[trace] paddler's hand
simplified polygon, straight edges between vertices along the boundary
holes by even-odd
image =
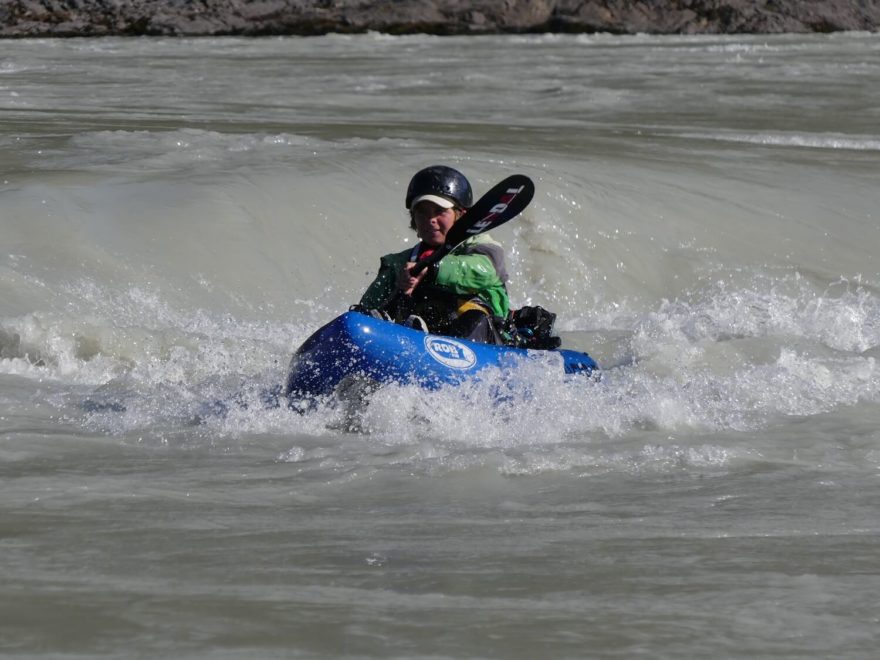
[[[406,295],[411,295],[416,287],[425,277],[427,269],[421,271],[417,276],[412,276],[411,269],[415,264],[415,262],[407,262],[398,273],[397,282],[397,290]]]

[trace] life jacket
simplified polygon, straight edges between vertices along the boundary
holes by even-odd
[[[433,287],[429,284],[419,285],[413,293],[413,311],[425,319],[429,327],[441,331],[456,319],[471,310],[476,310],[491,316],[491,310],[485,302],[477,296],[461,297],[438,287]],[[417,262],[430,256],[436,249],[425,246],[421,241],[411,249],[409,261]]]

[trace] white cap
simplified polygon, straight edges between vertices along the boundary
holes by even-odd
[[[415,198],[412,202],[410,208],[414,208],[419,203],[423,201],[429,201],[445,209],[453,208],[455,204],[452,201],[440,196],[430,194],[426,194]]]

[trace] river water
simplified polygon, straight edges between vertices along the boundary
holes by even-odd
[[[321,38],[28,40],[2,42],[0,69],[0,652],[4,657],[873,658],[880,641],[880,429],[880,36],[838,34],[809,36],[664,37],[548,36],[449,38],[369,35]],[[588,350],[605,368],[602,381],[564,381],[536,366],[510,376],[510,396],[501,404],[479,383],[431,393],[404,387],[383,388],[355,415],[326,405],[306,415],[271,406],[265,393],[282,381],[290,354],[311,332],[357,300],[384,254],[411,243],[402,197],[410,174],[434,162],[454,165],[469,175],[478,195],[512,172],[532,176],[538,191],[527,213],[494,233],[508,251],[513,305],[540,304],[558,313],[565,346]]]

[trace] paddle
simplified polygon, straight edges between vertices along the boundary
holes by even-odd
[[[409,271],[416,276],[426,268],[441,260],[467,239],[500,226],[520,214],[532,200],[535,190],[533,182],[526,175],[516,174],[506,178],[487,192],[454,223],[447,234],[444,245],[434,251],[431,255],[415,264]]]
[[[508,177],[496,185],[485,194],[454,223],[447,234],[444,244],[427,257],[419,261],[409,270],[415,277],[426,268],[441,260],[467,239],[499,226],[519,215],[527,206],[533,197],[535,191],[533,182],[526,176],[518,174]],[[404,310],[396,313],[392,312],[392,316],[406,316],[413,301],[410,295],[398,292],[383,306],[384,310]]]

